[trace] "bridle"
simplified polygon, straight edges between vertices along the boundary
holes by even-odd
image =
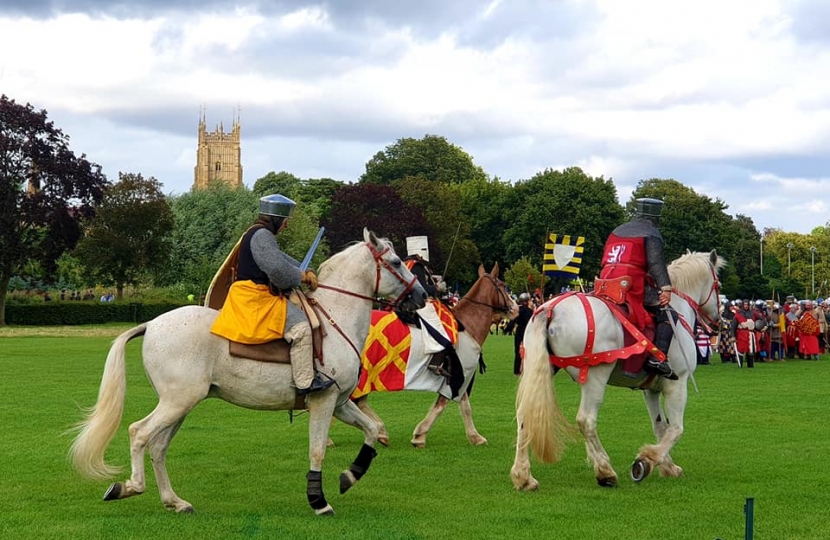
[[[719,297],[719,288],[720,282],[714,268],[710,263],[709,269],[713,279],[712,285],[707,296],[703,301],[699,303],[683,292],[673,288],[672,292],[687,301],[694,311],[697,319],[699,320],[708,334],[713,334],[719,326],[720,322],[720,310],[716,309],[718,318],[714,319],[702,312],[700,308],[710,302],[713,297],[717,300]]]
[[[510,313],[512,309],[512,301],[500,285],[500,282],[494,277],[488,274],[483,274],[493,286],[499,298],[502,302],[501,304],[497,305],[468,298],[469,293],[460,299],[459,302],[466,301],[470,302],[474,304],[481,305],[489,308],[496,312],[506,314]]]
[[[318,288],[330,290],[343,294],[373,302],[379,302],[386,305],[395,306],[410,294],[414,286],[417,282],[417,277],[413,276],[412,280],[408,281],[387,262],[383,257],[390,249],[388,246],[381,251],[377,250],[369,241],[364,244],[371,252],[376,264],[376,278],[373,296],[368,296],[325,284],[318,284]],[[392,302],[377,299],[378,295],[381,277],[381,266],[388,271],[401,283],[405,285],[404,291]],[[319,309],[325,317],[328,323],[340,333],[343,338],[347,341],[359,359],[362,355],[349,337],[316,299],[312,298],[308,300]]]
[[[381,277],[381,269],[384,268],[401,283],[405,285],[403,292],[393,301],[381,301],[384,305],[396,306],[408,296],[417,282],[417,277],[413,276],[411,280],[407,280],[386,261],[383,257],[390,249],[388,246],[381,251],[377,250],[369,241],[364,244],[369,249],[374,259],[376,266],[376,278],[373,295],[369,296],[364,295],[343,289],[323,284],[318,284],[319,288],[335,291],[347,295],[374,302],[378,301],[378,294]]]

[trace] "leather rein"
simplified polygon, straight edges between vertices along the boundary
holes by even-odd
[[[496,312],[500,313],[509,314],[512,308],[510,300],[507,294],[500,286],[496,278],[488,274],[482,277],[487,277],[489,281],[493,286],[499,298],[503,302],[498,305],[479,301],[468,297],[469,293],[460,299],[459,302],[466,301],[470,302],[474,304],[481,305],[489,308]]]
[[[719,281],[714,268],[710,265],[710,269],[713,279],[713,283],[707,296],[702,302],[698,303],[687,294],[673,287],[671,292],[676,294],[686,301],[692,308],[698,321],[700,322],[707,334],[712,335],[714,332],[713,328],[718,328],[720,323],[720,312],[718,309],[718,318],[714,319],[702,312],[700,308],[708,303],[714,295],[717,299],[719,295]]]
[[[381,266],[389,271],[400,283],[406,285],[404,290],[393,302],[382,302],[389,305],[395,306],[399,303],[411,293],[412,289],[417,281],[417,277],[413,276],[412,280],[408,281],[401,276],[383,257],[391,248],[387,247],[381,251],[377,250],[371,243],[367,242],[364,244],[371,252],[376,264],[376,279],[373,296],[367,296],[340,288],[323,284],[318,284],[318,288],[326,289],[350,296],[373,302],[377,302],[381,276]],[[309,302],[319,309],[329,324],[339,332],[344,337],[356,354],[359,360],[361,357],[361,353],[349,337],[323,307],[315,298],[309,298]]]

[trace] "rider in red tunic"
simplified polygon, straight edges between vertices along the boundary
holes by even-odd
[[[631,320],[640,329],[655,325],[654,345],[665,354],[668,350],[672,336],[672,331],[665,308],[670,302],[672,288],[663,252],[663,238],[657,227],[663,204],[660,199],[643,198],[635,200],[635,215],[633,219],[617,227],[609,236],[604,247],[600,279],[610,279],[626,276],[630,277],[631,285],[626,294],[626,303],[629,307]],[[650,354],[643,367],[645,371],[669,378],[677,378],[668,363]]]

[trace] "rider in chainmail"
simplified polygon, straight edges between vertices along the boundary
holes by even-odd
[[[243,236],[239,245],[235,279],[212,331],[234,341],[252,344],[262,343],[282,336],[290,345],[290,357],[293,379],[298,393],[303,394],[326,389],[335,383],[333,379],[324,380],[314,369],[312,335],[309,322],[303,311],[287,299],[291,291],[304,283],[314,290],[317,286],[317,278],[312,270],[299,270],[300,263],[280,249],[276,236],[286,225],[289,217],[293,214],[295,202],[277,193],[260,199],[260,213],[256,222]],[[274,328],[283,322],[279,317],[284,306],[284,326],[277,335],[273,335]]]
[[[655,324],[654,345],[665,354],[668,350],[673,334],[665,307],[670,303],[672,287],[663,251],[663,238],[657,227],[663,204],[660,199],[643,198],[635,200],[635,218],[615,228],[605,243],[601,275],[602,279],[629,276],[632,282],[627,295],[635,324],[641,328],[648,326],[649,313]],[[650,354],[642,368],[646,371],[668,378],[677,378],[667,361],[662,361]]]

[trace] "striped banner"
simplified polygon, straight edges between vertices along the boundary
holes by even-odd
[[[560,235],[549,233],[545,245],[543,260],[543,270],[544,274],[550,277],[558,277],[573,278],[578,277],[583,255],[585,238],[580,236]]]

